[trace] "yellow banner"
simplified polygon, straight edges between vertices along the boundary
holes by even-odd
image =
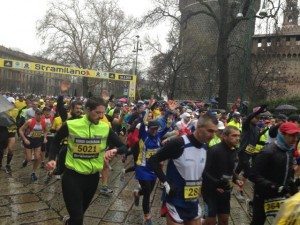
[[[85,69],[75,67],[71,67],[47,64],[31,62],[21,61],[8,59],[0,58],[0,68],[14,69],[19,70],[25,70],[38,72],[45,73],[58,74],[76,76],[105,79],[122,81],[129,82],[129,98],[135,98],[136,86],[136,75],[124,74],[109,72]]]

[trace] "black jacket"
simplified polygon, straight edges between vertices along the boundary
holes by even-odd
[[[232,177],[232,181],[235,182],[238,177],[233,173],[235,164],[237,157],[237,151],[229,148],[226,143],[222,141],[221,143],[217,144],[210,148],[207,152],[207,159],[203,176],[202,189],[203,193],[208,193],[206,192],[215,193],[221,178],[225,176]]]
[[[259,140],[260,129],[254,124],[251,123],[251,120],[255,117],[259,115],[265,108],[266,107],[261,107],[259,110],[247,116],[247,117],[243,123],[242,126],[241,140],[239,150],[240,151],[244,152],[246,148],[249,144],[253,146],[255,146]]]
[[[281,150],[275,143],[271,143],[273,144],[266,145],[262,151],[258,154],[256,158],[252,169],[253,175],[253,180],[255,184],[254,188],[255,194],[257,194],[263,198],[270,198],[283,196],[288,193],[292,184],[293,172],[293,161],[292,152],[288,152]],[[284,186],[284,190],[280,193],[278,191],[279,186]]]

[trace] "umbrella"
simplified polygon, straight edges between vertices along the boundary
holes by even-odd
[[[5,113],[3,112],[1,113],[0,114],[0,126],[2,126],[7,127],[12,125],[16,123]]]
[[[275,108],[275,110],[280,111],[296,111],[299,109],[296,107],[291,105],[285,104],[283,105],[279,105],[279,106]]]
[[[268,117],[273,115],[268,111],[261,113],[260,116],[265,117],[263,116]]]
[[[0,95],[0,113],[3,112],[8,111],[10,109],[14,108],[13,104],[12,104],[2,95]]]
[[[128,99],[127,101],[127,98],[121,98],[120,97],[119,102],[126,103],[127,103]]]

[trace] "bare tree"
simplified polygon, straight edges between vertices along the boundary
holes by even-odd
[[[283,66],[274,65],[274,58],[267,54],[259,56],[255,55],[252,56],[252,67],[250,75],[247,79],[247,85],[245,88],[248,94],[250,102],[254,103],[258,101],[266,100],[268,98],[272,99],[277,98],[281,96],[286,92],[286,88],[284,88],[280,85],[283,81],[281,75],[285,70],[287,66],[281,65]]]
[[[41,54],[63,64],[74,65],[83,68],[92,68],[110,70],[114,70],[124,65],[128,64],[128,58],[129,51],[126,50],[129,44],[130,33],[133,31],[135,21],[131,18],[126,17],[119,8],[115,0],[103,0],[99,1],[95,0],[82,1],[78,0],[67,0],[69,1],[53,2],[51,3],[45,17],[38,23],[37,32],[39,36],[47,46],[46,50]],[[83,95],[87,96],[89,90],[89,86],[87,78],[83,78]]]
[[[178,1],[174,0],[154,0],[156,8],[147,13],[141,23],[152,24],[157,24],[158,22],[167,18],[171,18],[175,22],[179,23],[181,28],[185,29],[190,18],[202,14],[210,17],[213,21],[217,30],[217,34],[218,34],[215,52],[216,56],[219,84],[219,88],[218,92],[219,98],[219,107],[223,108],[227,108],[227,103],[229,87],[229,58],[230,54],[229,47],[229,42],[230,36],[236,27],[243,21],[245,21],[257,16],[254,7],[250,7],[254,1],[250,0],[230,1],[232,0],[218,0],[214,1],[217,7],[213,7],[210,3],[212,1],[202,0],[197,0],[196,2],[199,7],[192,7],[192,9],[187,11],[184,15],[180,15],[178,8]],[[266,0],[268,4],[271,8],[266,15],[262,15],[257,17],[276,17],[279,7],[275,4],[275,0]]]
[[[149,89],[155,91],[159,97],[162,97],[163,93],[164,93],[168,92],[168,88],[169,76],[168,68],[165,62],[165,55],[163,54],[157,54],[157,55],[153,57],[151,61],[151,65],[147,73],[148,73],[149,80],[150,86],[149,84]]]
[[[185,79],[194,79],[194,76],[186,77],[183,80],[180,76],[186,67],[191,66],[191,63],[196,56],[195,52],[190,53],[182,52],[180,38],[179,39],[180,32],[180,28],[177,23],[174,23],[169,32],[167,39],[168,46],[167,50],[163,51],[159,42],[160,41],[146,40],[146,44],[157,54],[152,58],[151,66],[152,65],[148,71],[148,76],[150,81],[154,82],[161,97],[162,93],[166,94],[169,99],[175,99],[177,92],[179,86],[183,89],[187,89],[187,88],[182,81]]]

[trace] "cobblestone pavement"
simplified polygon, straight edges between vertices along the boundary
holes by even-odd
[[[32,167],[30,163],[26,168],[21,168],[23,157],[23,153],[19,145],[12,161],[12,168],[13,172],[11,176],[7,175],[2,169],[0,172],[0,225],[24,224],[39,225],[61,225],[63,216],[68,215],[63,200],[60,181],[54,178],[47,184],[45,184],[46,174],[45,170],[39,169],[37,173],[38,179],[36,182],[31,182],[30,177]],[[138,185],[134,178],[133,173],[126,175],[125,182],[120,182],[120,172],[123,167],[119,156],[111,164],[112,168],[109,185],[115,191],[111,196],[105,196],[101,195],[98,188],[93,200],[85,215],[84,225],[103,225],[124,224],[133,225],[142,224],[143,218],[141,206],[139,207],[134,206],[133,202],[132,191]],[[245,225],[249,224],[249,217],[245,210],[245,203],[239,203],[236,198],[232,194],[230,224],[241,225]],[[159,217],[161,203],[160,202],[161,190],[157,185],[151,199],[152,207],[151,207],[154,225],[165,224],[165,219]],[[248,195],[252,192],[248,184],[246,191]],[[4,166],[6,158],[4,156],[3,162]],[[127,164],[132,163],[128,160]]]

